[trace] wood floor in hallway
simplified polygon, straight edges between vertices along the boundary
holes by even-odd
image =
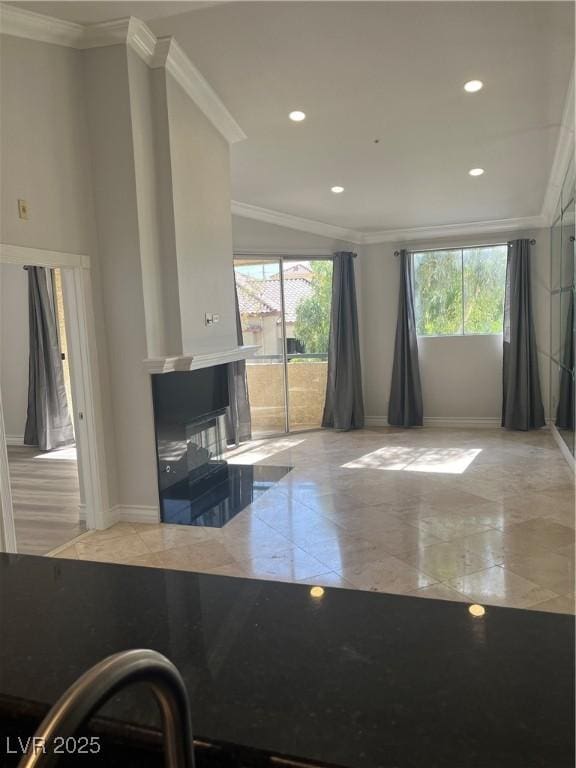
[[[80,494],[76,451],[74,446],[42,454],[37,448],[20,445],[7,447],[18,551],[23,554],[43,555],[71,540],[87,529],[80,520]]]

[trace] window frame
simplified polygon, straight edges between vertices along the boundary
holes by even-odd
[[[457,338],[476,337],[488,337],[503,336],[503,329],[496,333],[466,333],[465,328],[465,321],[464,262],[464,251],[469,250],[475,250],[493,248],[499,247],[509,249],[509,242],[501,242],[497,243],[447,246],[440,248],[420,248],[408,251],[408,255],[411,261],[411,267],[413,276],[414,304],[416,308],[416,271],[415,256],[421,254],[460,251],[460,267],[462,299],[461,303],[462,307],[462,331],[459,333],[435,334],[421,334],[417,332],[417,339]],[[505,282],[504,284],[504,296],[503,319],[504,321],[505,303]]]

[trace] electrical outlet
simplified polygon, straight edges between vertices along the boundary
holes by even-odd
[[[26,200],[22,199],[18,199],[18,212],[19,218],[24,220],[28,220],[28,205]]]
[[[218,313],[216,313],[212,315],[213,320],[213,324],[215,324],[219,323],[220,317]]]

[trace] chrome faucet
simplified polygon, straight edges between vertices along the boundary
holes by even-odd
[[[54,765],[60,756],[54,752],[54,740],[58,737],[65,739],[71,736],[110,698],[120,690],[133,683],[146,683],[150,685],[158,703],[162,716],[164,734],[165,764],[167,768],[194,768],[193,741],[188,696],[181,676],[176,667],[164,656],[153,650],[129,650],[111,656],[98,663],[80,677],[56,702],[40,725],[34,737],[30,741],[31,749],[21,760],[18,768],[43,768]]]

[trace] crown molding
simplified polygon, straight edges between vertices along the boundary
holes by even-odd
[[[482,234],[534,229],[548,226],[547,221],[540,215],[528,217],[481,221],[459,224],[451,224],[364,232],[343,228],[317,221],[298,217],[232,200],[232,214],[325,237],[359,245],[365,244],[396,243]]]
[[[536,216],[495,220],[488,220],[465,223],[438,225],[433,226],[383,230],[375,232],[363,233],[362,240],[363,244],[396,243],[474,235],[512,231],[537,229],[548,226],[547,221],[540,215]]]
[[[29,11],[2,3],[0,7],[0,32],[4,34],[68,47],[76,48],[80,46],[83,40],[85,32],[85,26],[73,22],[65,21]]]
[[[575,117],[575,93],[574,68],[572,68],[571,76],[567,90],[564,105],[554,157],[543,202],[542,215],[546,220],[548,225],[552,225],[556,206],[560,196],[565,175],[569,165],[570,159],[574,151],[575,135],[574,129]]]
[[[309,219],[299,217],[273,210],[233,200],[231,204],[232,213],[239,216],[309,233],[356,244],[362,244],[362,234],[356,230],[348,229]]]
[[[165,68],[230,144],[246,139],[245,134],[211,86],[174,39],[170,37],[158,39],[144,22],[134,17],[96,24],[84,25],[64,21],[0,3],[0,33],[75,48],[81,50],[123,44],[127,45],[151,68]]]
[[[227,109],[217,94],[208,82],[187,56],[173,37],[157,39],[151,67],[156,68],[163,67],[169,72],[198,107],[228,141],[234,143],[246,139],[246,135]]]
[[[135,17],[128,17],[122,19],[85,26],[83,39],[77,48],[86,49],[122,44],[129,46],[143,61],[150,66],[154,58],[157,39],[145,23]]]

